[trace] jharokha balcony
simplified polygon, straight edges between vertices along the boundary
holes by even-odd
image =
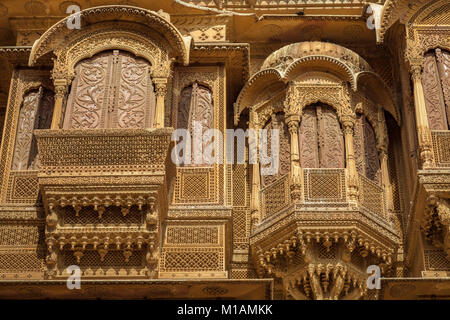
[[[81,257],[91,265],[102,265],[103,269],[90,268],[82,271],[86,277],[124,276],[145,277],[152,277],[152,269],[157,265],[161,221],[166,211],[164,203],[159,200],[166,196],[165,182],[166,164],[170,141],[171,129],[156,129],[37,130],[35,133],[39,149],[40,169],[38,177],[43,203],[47,211],[46,228],[46,240],[49,253],[47,259],[48,277],[59,277],[68,265],[80,263]],[[128,267],[107,269],[122,261]]]
[[[284,176],[262,189],[260,193],[260,203],[261,211],[260,222],[254,227],[251,239],[252,254],[259,276],[282,277],[284,286],[292,297],[302,299],[306,298],[323,299],[356,298],[367,294],[366,280],[367,276],[366,270],[369,265],[380,265],[384,274],[395,268],[394,263],[397,258],[394,249],[400,241],[393,219],[387,209],[383,187],[359,173],[356,188],[358,196],[351,198],[348,169],[302,169],[300,178],[302,182],[300,186],[296,186],[289,174]]]

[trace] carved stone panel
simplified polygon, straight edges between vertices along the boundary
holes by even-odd
[[[316,113],[314,108],[309,107],[304,109],[302,119],[299,130],[300,157],[301,163],[302,168],[319,168],[318,147],[317,124]]]
[[[272,155],[272,149],[271,151],[272,142],[271,138],[272,130],[279,130],[279,169],[277,175],[266,175],[262,176],[262,180],[264,185],[266,186],[276,181],[281,177],[290,172],[290,165],[291,161],[290,156],[290,134],[287,126],[285,122],[285,118],[284,114],[274,114],[265,127],[267,131],[267,146],[268,156]]]
[[[318,105],[304,109],[301,123],[299,131],[300,156],[302,168],[345,168],[345,151],[343,134],[335,111],[330,107],[323,105]]]
[[[357,114],[354,132],[354,148],[357,171],[368,178],[379,183],[381,182],[381,169],[378,155],[375,131],[371,125],[363,114]]]
[[[92,58],[81,61],[75,68],[76,76],[72,84],[72,88],[69,97],[64,122],[64,129],[131,128],[150,128],[153,123],[155,108],[155,96],[153,84],[150,77],[150,65],[146,60],[136,57],[131,54],[115,50],[98,54]]]
[[[195,123],[201,126],[202,135],[208,130],[214,128],[214,109],[213,94],[210,88],[198,84],[196,81],[194,84],[187,87],[181,91],[177,117],[177,129],[187,129],[190,133],[192,140],[192,146],[198,144],[202,144],[202,151],[207,146],[200,135],[194,135],[194,129]],[[202,164],[195,164],[192,159],[191,164],[193,166],[205,166]],[[192,149],[192,157],[194,160],[194,149]]]
[[[450,52],[444,51],[436,50],[436,53],[438,64],[439,73],[441,81],[441,85],[443,90],[445,103],[446,106],[447,120],[450,127]]]
[[[39,90],[34,90],[27,93],[24,97],[21,109],[20,109],[17,132],[12,169],[15,170],[20,170],[37,169],[39,166],[39,162],[37,154],[37,145],[33,133],[33,129],[46,129],[50,128],[52,118],[54,102],[53,92],[40,88]]]
[[[431,130],[448,130],[447,118],[444,105],[443,93],[435,56],[434,54],[427,54],[425,57],[424,67],[422,81],[423,85],[429,124]]]

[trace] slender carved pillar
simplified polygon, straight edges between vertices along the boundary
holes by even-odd
[[[386,202],[388,211],[392,212],[394,207],[393,205],[392,190],[392,186],[390,182],[389,176],[388,159],[388,153],[386,147],[382,146],[384,147],[379,147],[378,151],[381,165],[382,183],[385,195]]]
[[[63,107],[64,100],[67,93],[68,87],[68,83],[66,79],[55,79],[54,82],[55,92],[55,96],[54,109],[51,127],[51,129],[56,130],[60,128],[62,115]]]
[[[414,101],[417,127],[420,156],[423,168],[430,168],[435,166],[434,158],[433,153],[431,132],[429,127],[427,114],[423,87],[421,79],[422,75],[422,67],[419,65],[413,65],[411,68],[413,84],[414,88]]]
[[[154,126],[157,128],[163,128],[165,124],[164,125],[165,111],[165,99],[167,91],[167,79],[163,78],[161,79],[155,79],[156,95],[156,109]]]
[[[347,171],[348,177],[347,176],[348,186],[348,192],[349,200],[352,204],[357,205],[358,201],[358,177],[354,149],[353,137],[354,133],[355,117],[350,115],[346,115],[342,120],[343,129],[345,138],[346,162]]]
[[[288,125],[291,139],[291,144],[290,142],[291,150],[291,170],[290,174],[291,178],[291,196],[293,201],[301,200],[302,196],[302,175],[300,162],[299,147],[299,141],[298,134],[300,119],[300,115],[293,114],[286,117],[286,121]]]
[[[251,117],[250,122],[251,122],[250,127],[251,136],[249,136],[249,161],[252,166],[252,184],[251,201],[250,205],[251,209],[251,219],[252,229],[260,220],[260,190],[261,186],[258,148],[259,144],[259,132],[258,128],[254,123],[256,115],[252,112],[250,116]]]

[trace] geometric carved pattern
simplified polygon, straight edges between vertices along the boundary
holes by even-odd
[[[13,203],[34,204],[38,201],[39,195],[39,191],[37,174],[29,171],[20,172],[16,171],[15,172],[11,172],[8,192],[7,195],[7,203]]]
[[[169,226],[167,229],[167,236],[166,243],[169,244],[219,244],[219,231],[217,227],[196,227],[192,226],[184,227],[173,226]]]
[[[424,250],[425,262],[425,269],[431,271],[450,271],[450,262],[446,257],[444,250],[426,249]]]
[[[289,175],[285,175],[285,176],[279,179],[275,182],[261,190],[262,216],[263,220],[268,218],[278,212],[282,209],[286,207],[290,204],[290,196],[289,179]]]
[[[224,257],[223,250],[220,248],[206,250],[199,248],[193,248],[185,249],[179,248],[174,251],[167,249],[164,252],[162,261],[164,262],[160,267],[160,271],[169,272],[182,272],[211,271],[223,271],[224,267]]]
[[[177,168],[177,177],[174,194],[173,204],[200,203],[214,203],[218,201],[217,197],[218,193],[215,189],[215,168]]]
[[[43,271],[44,267],[44,251],[34,249],[27,250],[23,250],[19,252],[15,251],[8,252],[2,251],[0,253],[0,271],[11,273],[16,272],[39,271]]]
[[[164,245],[162,250],[159,268],[160,278],[181,278],[189,276],[194,277],[223,278],[227,276],[225,269],[225,225],[223,221],[218,223],[212,222],[199,223],[199,219],[195,221],[179,220],[168,225],[166,231]]]
[[[38,244],[39,241],[41,241],[40,236],[42,235],[43,229],[36,226],[28,225],[2,225],[0,228],[0,246],[15,246],[13,247],[22,246],[32,246]]]
[[[346,201],[345,173],[345,169],[304,169],[305,183],[305,201],[310,202],[321,201],[319,202],[341,203]]]
[[[360,203],[363,207],[371,212],[376,215],[384,216],[384,203],[383,188],[378,185],[371,180],[360,174],[359,176],[360,182]]]
[[[434,154],[436,162],[436,167],[446,167],[446,168],[450,167],[450,131],[432,131],[432,135]]]

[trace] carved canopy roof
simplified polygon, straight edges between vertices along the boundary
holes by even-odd
[[[133,22],[148,26],[157,32],[167,40],[176,56],[183,64],[188,65],[189,59],[190,39],[183,37],[176,27],[162,15],[150,10],[128,6],[119,6],[111,5],[86,9],[80,12],[81,23],[86,29],[86,26],[101,22],[122,21],[126,21]],[[63,45],[68,37],[76,31],[67,28],[67,22],[70,17],[67,17],[54,25],[43,34],[34,44],[30,55],[29,64],[34,65],[39,58],[50,52],[57,50]]]

